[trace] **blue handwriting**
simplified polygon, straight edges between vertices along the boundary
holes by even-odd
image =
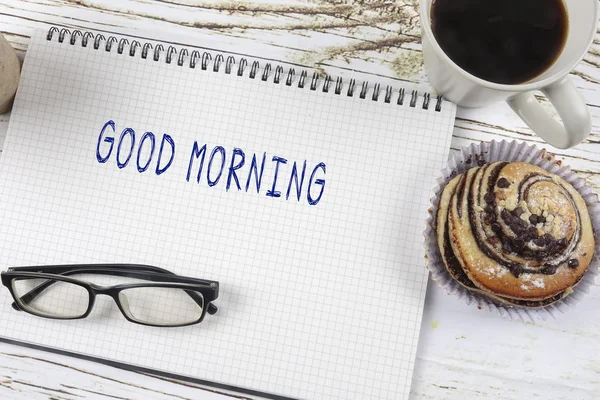
[[[118,140],[115,158],[118,169],[124,169],[129,163],[135,151],[136,145],[136,134],[133,128],[125,128],[121,133]],[[104,124],[100,132],[96,149],[96,158],[99,163],[104,163],[108,162],[113,152],[115,141],[116,126],[114,121],[110,120]],[[145,132],[137,145],[137,151],[136,162],[137,170],[141,173],[146,171],[151,163],[154,155],[156,144],[156,138],[153,132]],[[156,163],[155,174],[159,175],[163,174],[172,165],[175,155],[175,144],[171,136],[165,133],[162,137]],[[147,160],[141,160],[144,150],[149,147],[149,153]],[[168,161],[164,160],[169,157]]]
[[[208,146],[194,141],[189,158],[186,181],[195,180],[197,184],[205,182],[208,187],[216,187],[223,177],[226,192],[231,189],[248,192],[254,187],[257,194],[261,193],[267,160],[267,152],[249,155],[239,148],[228,149],[218,145],[213,147],[207,156]],[[126,168],[130,163],[134,163],[139,173],[145,173],[154,162],[154,174],[160,175],[166,172],[172,165],[176,154],[175,140],[165,132],[159,140],[153,132],[148,131],[139,136],[133,128],[125,127],[118,136],[115,121],[109,119],[100,130],[96,150],[96,160],[103,165],[113,159],[119,169]],[[265,196],[275,198],[296,199],[299,203],[304,197],[309,205],[316,205],[321,201],[325,187],[326,164],[322,161],[311,167],[307,165],[307,161],[288,163],[288,159],[275,155],[269,158],[272,171],[266,179],[270,188],[265,191]],[[307,168],[313,168],[306,183]],[[245,177],[245,185],[240,184],[240,178],[243,183]],[[284,190],[285,197],[281,196]],[[155,158],[157,146],[158,152]],[[205,162],[206,168],[203,174]]]

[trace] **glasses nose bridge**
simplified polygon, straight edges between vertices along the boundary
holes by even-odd
[[[99,295],[105,295],[112,298],[116,302],[118,307],[121,309],[122,313],[126,315],[126,317],[131,318],[131,313],[128,301],[126,296],[119,296],[120,290],[115,290],[115,286],[102,286],[95,284],[91,284],[96,296]]]
[[[96,295],[104,295],[115,298],[114,297],[114,292],[113,287],[109,286],[102,286],[94,284],[91,284],[92,288],[93,288]]]

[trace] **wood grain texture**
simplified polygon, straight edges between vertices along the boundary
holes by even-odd
[[[181,46],[195,46],[278,61],[284,61],[332,75],[351,76],[397,86],[410,82],[422,90],[430,90],[423,68],[417,0],[276,0],[259,2],[204,0],[121,0],[4,0],[0,6],[0,30],[23,59],[33,29],[57,24],[79,29],[93,29],[136,36],[145,40],[171,41]],[[414,375],[412,399],[499,399],[520,400],[528,398],[553,399],[597,399],[600,392],[600,324],[596,305],[600,303],[600,288],[598,283],[577,310],[555,319],[533,324],[510,321],[467,305],[444,293],[430,281]],[[84,361],[0,343],[0,399],[60,399],[105,398],[226,399],[230,396]],[[593,47],[571,75],[590,108],[593,119],[592,133],[585,143],[566,151],[547,146],[503,103],[480,109],[458,109],[452,143],[453,152],[474,142],[507,139],[518,139],[546,147],[588,180],[598,194],[600,187],[600,35],[598,30]],[[1,115],[0,120],[0,137],[3,141],[10,115]],[[546,107],[551,108],[545,98],[539,97]]]
[[[203,389],[188,383],[182,383],[109,367],[91,362],[68,357],[0,343],[0,399],[56,399],[73,400],[85,398],[110,399],[152,399],[189,400],[201,398],[207,400],[230,399],[243,399],[238,395],[225,395],[224,392],[212,389]]]

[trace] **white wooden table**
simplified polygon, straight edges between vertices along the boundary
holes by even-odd
[[[0,30],[23,59],[28,46],[32,29],[58,24],[80,29],[88,28],[136,36],[149,40],[163,40],[295,63],[336,75],[362,74],[371,81],[410,81],[429,91],[422,65],[417,0],[264,0],[260,2],[205,0],[22,0],[3,0],[0,6]],[[413,399],[560,399],[579,400],[600,398],[600,285],[599,281],[584,302],[571,312],[557,319],[537,324],[510,321],[466,305],[447,295],[433,284],[429,286],[412,389]],[[227,399],[243,397],[118,369],[95,363],[7,344],[0,344],[0,399],[76,399],[87,398],[110,399]],[[600,35],[598,33],[591,51],[573,73],[572,78],[583,93],[593,115],[593,132],[585,143],[569,151],[552,150],[600,191]],[[458,111],[452,144],[453,151],[472,142],[512,138],[542,144],[504,103],[482,109]],[[0,138],[4,139],[10,115],[0,115]]]

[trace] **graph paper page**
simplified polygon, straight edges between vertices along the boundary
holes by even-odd
[[[109,296],[98,296],[93,312],[85,319],[65,321],[42,318],[13,310],[8,289],[0,290],[0,336],[280,396],[317,399],[408,399],[427,280],[422,233],[435,178],[447,158],[455,108],[444,102],[441,112],[422,108],[423,97],[411,108],[409,91],[402,106],[397,104],[397,89],[389,104],[384,101],[385,89],[377,100],[346,96],[347,84],[340,95],[322,90],[322,79],[316,91],[310,90],[311,72],[303,89],[298,87],[299,72],[287,87],[284,73],[279,84],[273,82],[274,67],[265,81],[261,79],[262,70],[251,80],[249,64],[238,77],[239,60],[227,75],[224,62],[213,72],[216,54],[204,71],[199,58],[191,69],[189,55],[177,66],[177,52],[168,64],[164,50],[155,62],[153,48],[143,60],[139,46],[132,57],[127,45],[121,55],[115,42],[107,53],[104,40],[97,49],[67,35],[62,43],[40,31],[29,46],[0,167],[0,245],[2,270],[14,266],[86,263],[137,263],[158,266],[181,275],[219,281],[218,313],[207,316],[201,324],[177,328],[155,328],[127,322]],[[175,312],[157,301],[158,312]]]

